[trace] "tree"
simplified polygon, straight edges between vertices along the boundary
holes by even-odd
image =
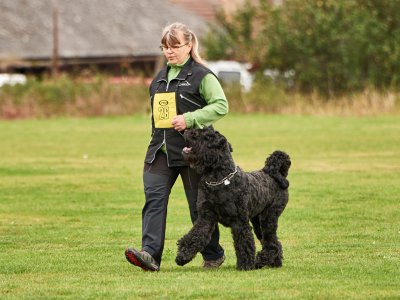
[[[215,24],[211,24],[211,29],[203,40],[203,44],[205,48],[205,55],[209,60],[226,59],[230,59],[240,61],[246,61],[253,51],[254,37],[254,18],[256,14],[256,8],[248,3],[234,13],[236,14],[230,15],[226,14],[223,10],[218,11],[216,17],[217,21]]]
[[[378,88],[399,87],[400,83],[400,13],[400,0],[286,0],[281,6],[272,6],[267,0],[260,0],[257,6],[253,6],[249,3],[235,12],[233,16],[220,15],[218,27],[207,36],[205,43],[207,50],[206,55],[216,59],[227,58],[251,62],[258,69],[273,68],[283,72],[292,69],[295,73],[296,86],[301,90],[307,92],[316,90],[325,94],[333,94],[362,89],[371,85]]]

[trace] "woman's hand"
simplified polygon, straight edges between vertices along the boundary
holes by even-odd
[[[182,131],[186,129],[186,123],[184,118],[183,115],[178,115],[174,117],[172,121],[172,125],[176,131]]]

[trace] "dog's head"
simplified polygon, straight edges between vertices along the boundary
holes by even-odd
[[[230,160],[231,156],[230,152],[234,151],[233,150],[230,144],[224,136],[210,127],[207,127],[203,129],[189,129],[185,131],[184,135],[186,142],[186,146],[182,151],[183,160],[188,163],[190,167],[196,170],[200,174],[204,173],[204,171],[216,168],[222,163]]]

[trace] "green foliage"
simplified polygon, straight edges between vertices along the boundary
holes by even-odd
[[[217,23],[213,24],[210,24],[210,30],[202,42],[204,46],[207,59],[212,60],[222,59],[220,58],[242,61],[246,61],[247,54],[252,51],[254,45],[253,38],[254,27],[253,21],[256,14],[256,9],[247,1],[241,10],[239,10],[232,16],[227,15],[222,9],[216,15]]]
[[[289,173],[290,187],[290,201],[280,220],[278,233],[283,245],[285,261],[282,268],[240,272],[235,270],[236,259],[230,230],[221,226],[221,243],[226,251],[227,260],[218,271],[204,271],[200,254],[188,265],[181,267],[175,265],[176,241],[192,227],[182,182],[178,179],[169,200],[166,240],[161,271],[157,273],[144,272],[126,262],[123,249],[130,245],[141,247],[141,212],[144,202],[142,175],[144,152],[148,144],[150,129],[148,116],[141,115],[126,117],[0,121],[0,299],[398,299],[400,280],[399,215],[400,171],[399,140],[400,122],[397,116],[358,118],[256,115],[229,115],[215,124],[216,128],[226,135],[233,146],[235,162],[245,170],[260,169],[267,154],[278,148],[290,153],[293,162]]]
[[[400,0],[285,0],[282,5],[273,7],[264,0],[260,0],[255,14],[247,14],[248,19],[245,23],[240,17],[255,8],[244,7],[238,10],[232,18],[222,18],[219,24],[231,41],[225,45],[224,40],[215,38],[219,31],[211,32],[206,43],[206,47],[215,42],[213,47],[220,49],[217,54],[211,46],[207,54],[214,59],[221,58],[225,55],[234,59],[250,61],[259,69],[274,68],[281,71],[294,70],[296,74],[296,84],[300,90],[308,92],[316,90],[324,94],[332,95],[345,92],[363,89],[369,85],[381,89],[394,87],[400,88],[400,14]],[[246,50],[242,51],[237,32],[242,32],[246,32],[251,29],[253,33],[246,35],[252,39],[246,40]],[[232,56],[231,45],[236,45],[240,52]]]
[[[148,97],[148,84],[144,82],[127,84],[110,82],[110,78],[98,75],[88,80],[63,76],[56,79],[48,79],[40,80],[30,77],[26,85],[6,86],[0,88],[0,118],[7,119],[52,117],[57,116],[80,116],[122,115],[147,112],[151,109]],[[386,113],[399,113],[400,107],[400,93],[390,91],[383,93],[374,89],[368,89],[342,97],[338,97],[326,101],[327,98],[314,93],[310,95],[286,91],[287,82],[278,80],[267,80],[261,76],[256,76],[251,91],[244,92],[238,84],[224,84],[223,88],[229,103],[229,111],[234,112],[254,112],[308,114],[322,113],[329,114],[361,114],[366,115]],[[327,107],[328,101],[331,106]]]
[[[120,115],[147,111],[148,103],[148,86],[144,83],[126,84],[122,83],[116,84],[109,81],[110,78],[100,74],[87,78],[83,77],[76,78],[65,75],[63,75],[55,79],[48,78],[40,79],[34,77],[30,77],[25,85],[5,86],[0,89],[0,118],[20,118],[31,117],[68,116]]]
[[[249,110],[254,111],[267,111],[271,113],[277,113],[281,112],[283,107],[290,105],[291,99],[292,97],[286,93],[284,88],[280,83],[267,82],[259,80],[256,80],[253,85],[251,93],[245,94],[245,100],[246,106]]]

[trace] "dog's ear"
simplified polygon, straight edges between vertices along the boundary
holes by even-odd
[[[228,141],[228,147],[230,152],[233,152],[233,149],[230,143]]]

